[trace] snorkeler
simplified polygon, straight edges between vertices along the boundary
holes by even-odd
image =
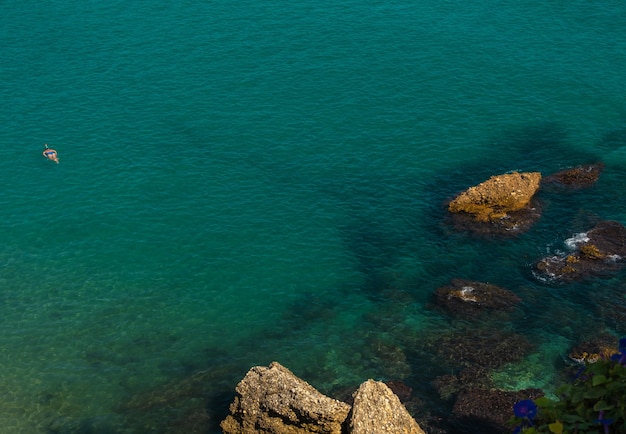
[[[44,156],[51,161],[53,161],[58,164],[59,162],[58,156],[56,150],[52,149],[46,144],[45,143],[45,148],[43,152],[43,156]]]

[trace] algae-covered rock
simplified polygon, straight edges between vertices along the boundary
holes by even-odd
[[[491,389],[471,388],[460,393],[453,407],[452,422],[458,426],[461,432],[465,433],[498,434],[511,432],[509,421],[512,415],[514,403],[523,399],[535,399],[544,395],[540,389],[528,389],[515,392]]]
[[[542,185],[558,186],[570,189],[579,189],[589,187],[596,183],[605,167],[602,162],[584,165],[562,170],[546,177],[542,181]]]
[[[438,288],[435,292],[435,303],[450,313],[458,316],[467,317],[472,317],[487,311],[507,311],[512,309],[522,300],[516,295],[510,291],[495,285],[483,282],[479,282],[462,279],[452,279],[448,285]]]

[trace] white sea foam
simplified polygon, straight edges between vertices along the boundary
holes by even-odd
[[[590,240],[587,232],[581,232],[565,240],[564,243],[570,250],[575,250],[581,245],[588,242]]]
[[[615,254],[611,254],[613,255],[608,255],[607,260],[611,262],[618,262],[622,260],[622,256]]]

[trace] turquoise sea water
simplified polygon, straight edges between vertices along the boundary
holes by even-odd
[[[537,346],[530,358],[501,372],[503,387],[548,387],[560,358],[580,337],[600,331],[626,334],[623,324],[599,308],[599,300],[625,309],[623,274],[602,280],[554,287],[535,280],[529,270],[533,261],[562,247],[562,240],[582,230],[589,214],[626,223],[626,174],[626,11],[622,1],[387,1],[213,2],[27,1],[5,5],[0,19],[2,147],[0,213],[0,433],[166,433],[215,431],[236,386],[250,366],[279,361],[326,394],[353,387],[368,378],[404,380],[427,402],[435,402],[430,383],[441,371],[418,350],[419,343],[460,325],[428,307],[434,290],[455,277],[487,281],[506,287],[525,300],[509,321],[495,325],[525,335]],[[444,203],[458,192],[493,175],[513,170],[551,171],[601,160],[607,168],[594,188],[568,195],[543,195],[544,216],[530,232],[512,240],[477,240],[446,226]],[[60,164],[49,163],[40,155],[45,142],[59,151]],[[446,412],[446,405],[436,403],[426,413]],[[479,332],[489,325],[471,324]]]

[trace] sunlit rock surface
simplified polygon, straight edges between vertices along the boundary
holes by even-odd
[[[469,188],[460,194],[448,204],[448,210],[452,213],[455,226],[460,229],[482,234],[515,234],[527,230],[540,216],[540,209],[532,200],[540,185],[542,177],[540,172],[515,172],[490,177],[491,179]]]

